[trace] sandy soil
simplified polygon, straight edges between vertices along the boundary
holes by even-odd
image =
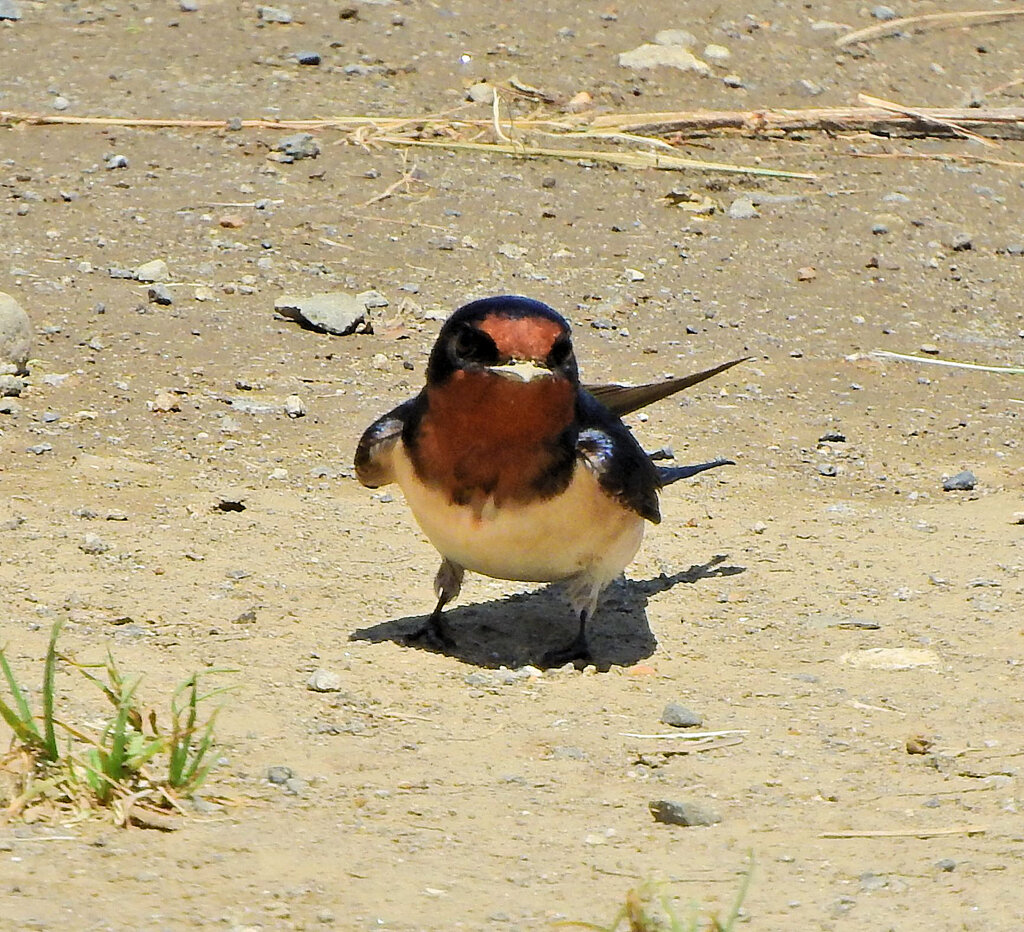
[[[609,923],[632,886],[656,879],[677,906],[727,907],[754,859],[744,916],[755,929],[1015,930],[1024,927],[1021,762],[1023,558],[1022,384],[1013,377],[866,357],[875,348],[1017,367],[1024,356],[1023,145],[871,139],[707,140],[687,155],[821,173],[816,182],[627,170],[565,162],[361,148],[325,131],[318,159],[283,164],[268,157],[281,133],[26,126],[0,129],[0,287],[26,307],[37,333],[31,376],[14,414],[0,415],[2,637],[17,668],[35,684],[51,622],[66,618],[65,649],[98,660],[108,645],[155,705],[196,668],[236,668],[218,732],[224,759],[207,789],[230,799],[169,834],[86,822],[0,826],[0,928],[542,930],[559,918]],[[859,90],[921,106],[1017,105],[1023,41],[1015,23],[880,41],[853,55],[836,51],[826,20],[856,28],[875,22],[865,5],[646,4],[640,9],[536,4],[410,3],[294,4],[295,24],[261,25],[255,5],[202,0],[194,13],[168,3],[22,4],[23,19],[0,25],[4,75],[0,110],[50,111],[58,94],[73,115],[293,118],[355,113],[422,114],[459,105],[469,81],[513,77],[566,98],[585,89],[609,112],[854,103]],[[401,637],[431,606],[436,557],[401,503],[360,488],[350,470],[355,441],[372,418],[417,390],[439,320],[465,299],[507,291],[543,298],[571,317],[586,379],[645,381],[750,353],[752,362],[630,421],[648,449],[672,444],[681,463],[727,454],[739,464],[670,489],[625,584],[612,590],[594,628],[599,669],[515,673],[568,635],[572,622],[559,593],[472,577],[450,616],[460,647],[446,654],[405,646]],[[332,338],[273,316],[280,293],[374,288],[391,300],[371,334]],[[713,76],[620,69],[615,56],[674,26],[733,52]],[[653,738],[669,700],[701,713],[705,730],[743,730],[739,743],[686,755]],[[149,304],[146,285],[109,275],[160,257],[170,266],[172,306]],[[722,816],[712,827],[655,824],[649,801],[694,800]],[[98,711],[78,679],[63,673],[57,686],[71,713],[86,721]],[[722,209],[700,219],[664,200],[674,187],[712,198]],[[881,670],[878,649],[913,649],[925,665]],[[1006,164],[861,156],[946,153],[994,157]],[[943,493],[942,479],[969,467],[979,479],[973,492]],[[317,668],[340,674],[341,692],[313,693],[305,684]],[[731,219],[723,211],[744,194],[761,202],[756,219]],[[294,792],[267,781],[270,766],[291,768]],[[174,392],[180,411],[150,411],[158,392]],[[295,392],[308,414],[291,420],[279,408]],[[320,67],[298,66],[289,54],[319,50]],[[87,532],[110,545],[104,554],[82,552]],[[906,753],[916,734],[935,742],[928,754]],[[223,497],[244,501],[245,511],[216,510]],[[947,8],[918,2],[901,14]]]

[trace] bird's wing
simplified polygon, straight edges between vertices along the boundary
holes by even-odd
[[[400,440],[406,423],[413,411],[415,399],[410,399],[379,418],[365,430],[359,442],[355,453],[354,464],[358,480],[366,487],[375,488],[392,483],[395,479],[393,463],[393,452],[396,445]]]
[[[635,386],[614,384],[592,385],[584,386],[587,392],[595,398],[611,412],[620,417],[710,378],[753,357],[742,357],[703,371],[683,377]]]
[[[624,506],[653,523],[661,522],[657,491],[661,484],[657,469],[624,424],[585,391],[580,391],[577,405],[579,429],[576,451],[583,463],[596,477],[602,489]]]

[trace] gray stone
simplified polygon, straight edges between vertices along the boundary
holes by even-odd
[[[296,133],[280,139],[273,149],[281,153],[281,161],[292,162],[307,158],[316,158],[320,152],[320,148],[312,134],[306,133]]]
[[[956,867],[956,861],[951,858],[943,858],[936,862],[936,867],[943,872],[952,872]]]
[[[132,276],[135,280],[145,283],[165,282],[169,280],[170,276],[169,270],[165,261],[161,259],[156,259],[145,263],[133,270]]]
[[[759,217],[759,214],[755,207],[752,199],[748,196],[742,196],[735,199],[730,205],[728,209],[727,214],[730,219],[739,220],[753,219]]]
[[[268,768],[266,776],[268,782],[278,785],[283,785],[295,776],[294,772],[288,767],[280,765],[276,765]]]
[[[696,56],[688,49],[680,45],[644,44],[630,51],[619,54],[618,61],[620,66],[637,70],[652,69],[658,67],[672,67],[684,71],[692,71],[705,76],[710,74],[710,66]]]
[[[150,302],[162,306],[168,306],[173,304],[173,298],[169,290],[161,284],[156,284],[148,289],[148,298]]]
[[[0,20],[11,20],[13,21],[20,20],[22,15],[19,7],[14,0],[0,0]]]
[[[964,232],[959,232],[952,237],[950,244],[953,251],[967,251],[973,249],[973,243],[971,234]]]
[[[661,721],[665,724],[675,727],[696,727],[703,724],[702,716],[677,702],[669,702],[665,706],[661,716]]]
[[[969,470],[965,470],[952,477],[946,479],[943,483],[943,491],[969,491],[974,489],[978,481],[973,472]]]
[[[649,802],[649,808],[655,821],[666,824],[686,826],[709,826],[721,821],[721,816],[709,808],[701,804],[690,801],[657,800]]]
[[[79,546],[82,551],[87,554],[98,555],[106,552],[110,550],[110,545],[96,534],[91,532],[86,534]]]
[[[263,22],[283,24],[290,24],[293,20],[293,16],[290,11],[280,8],[269,6],[261,6],[257,8],[257,16]]]
[[[13,297],[6,293],[0,291],[0,374],[23,374],[27,372],[27,364],[31,348],[32,328],[27,314]]]
[[[310,66],[318,66],[321,62],[321,57],[318,52],[307,50],[294,53],[292,57],[299,65]]]
[[[306,683],[307,689],[311,691],[324,693],[341,691],[342,685],[342,679],[340,675],[335,672],[320,668],[315,671],[309,678]]]
[[[881,21],[890,21],[899,18],[899,14],[891,7],[884,5],[878,5],[872,8],[871,13],[872,17]]]
[[[53,448],[51,443],[45,442],[37,444],[27,447],[26,452],[36,455],[41,455],[52,451]]]
[[[275,310],[281,315],[305,324],[315,330],[336,335],[347,335],[366,325],[366,305],[357,297],[345,292],[322,292],[303,296],[295,295],[282,295],[275,302]]]
[[[494,87],[490,83],[483,82],[471,85],[467,90],[466,95],[467,99],[473,102],[487,104],[493,103],[494,97]]]

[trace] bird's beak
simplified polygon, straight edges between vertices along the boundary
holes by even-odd
[[[553,376],[551,370],[532,361],[513,360],[501,365],[490,367],[490,371],[497,375],[516,381],[527,383],[540,378]]]

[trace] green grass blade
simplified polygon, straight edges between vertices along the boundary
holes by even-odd
[[[26,696],[19,685],[7,660],[5,652],[0,649],[0,663],[10,692],[14,700],[16,709],[12,709],[4,703],[3,708],[9,711],[4,717],[18,735],[20,740],[26,740],[25,733],[33,735],[35,739],[28,743],[41,742],[41,737],[35,724]],[[9,718],[8,713],[14,718]]]
[[[54,683],[57,657],[56,643],[63,626],[63,620],[57,620],[52,627],[44,668],[43,687],[43,722],[44,728],[43,751],[47,760],[53,762],[58,760],[59,755],[54,725]]]

